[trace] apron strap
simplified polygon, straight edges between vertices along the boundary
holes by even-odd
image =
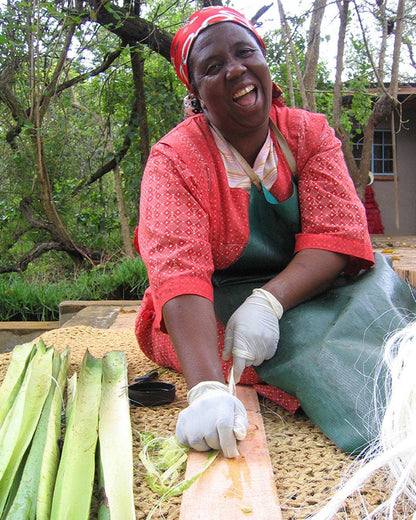
[[[285,157],[293,176],[296,174],[296,161],[290,148],[285,138],[272,119],[270,117],[269,123],[272,130],[281,149]]]

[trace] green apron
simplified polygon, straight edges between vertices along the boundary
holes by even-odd
[[[378,254],[373,268],[356,276],[341,275],[331,289],[313,299],[285,312],[280,322],[280,340],[275,356],[255,369],[263,381],[297,397],[303,410],[332,441],[344,451],[357,453],[366,447],[377,436],[380,417],[374,417],[374,397],[377,391],[377,402],[382,405],[385,400],[384,389],[384,373],[378,371],[385,336],[407,325],[416,313],[416,300],[411,288],[395,273],[385,256]],[[263,194],[252,187],[250,197],[249,219],[250,231],[249,241],[241,257],[228,268],[214,273],[213,278],[215,311],[225,325],[233,312],[256,287],[260,287],[285,267],[293,257],[295,234],[300,231],[299,211],[296,190],[290,199],[283,204],[277,203],[270,193]]]
[[[256,287],[263,285],[286,267],[293,257],[295,244],[295,234],[300,232],[301,227],[296,183],[292,182],[293,186],[293,195],[286,201],[280,204],[264,187],[261,193],[253,184],[250,191],[249,214],[249,224],[250,230],[249,239],[245,249],[239,259],[226,269],[215,271],[212,277],[212,281],[214,289],[214,308],[219,319],[225,324],[234,311]]]

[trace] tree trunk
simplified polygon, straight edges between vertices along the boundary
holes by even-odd
[[[337,0],[337,4],[340,17],[340,24],[338,36],[336,64],[336,73],[334,86],[333,109],[333,127],[337,136],[341,142],[343,154],[349,173],[352,178],[358,194],[362,201],[364,200],[365,184],[363,187],[360,179],[359,170],[355,161],[350,143],[350,136],[341,124],[342,90],[342,78],[344,58],[345,39],[348,21],[349,8],[350,0]]]
[[[315,85],[316,79],[319,56],[320,40],[320,30],[326,6],[326,0],[315,0],[308,34],[307,50],[305,57],[305,63],[303,77],[308,102],[309,110],[316,111]]]
[[[39,19],[29,6],[27,13],[26,40],[29,57],[29,76],[30,108],[23,111],[24,115],[22,120],[22,109],[20,101],[15,96],[9,97],[7,105],[20,126],[26,121],[30,121],[32,127],[29,132],[34,159],[34,165],[36,173],[34,181],[39,199],[40,207],[43,213],[41,217],[35,217],[32,204],[22,199],[21,209],[33,227],[47,231],[53,239],[47,244],[60,243],[58,249],[65,250],[77,264],[89,256],[76,245],[65,228],[56,209],[47,167],[42,131],[43,120],[54,95],[58,81],[65,69],[68,53],[75,30],[75,25],[68,20],[63,33],[63,40],[58,53],[54,54],[55,49],[50,49],[52,66],[49,72],[47,84],[40,76],[38,59],[40,61],[39,50],[40,42],[35,40],[34,36],[38,28]],[[27,265],[24,261],[22,265]]]
[[[385,0],[378,0],[378,6],[380,10],[380,18],[382,29],[382,35],[380,47],[380,51],[378,67],[378,76],[383,82],[384,74],[384,68],[385,58],[387,43],[387,18],[386,11]]]
[[[117,164],[114,169],[114,175],[119,214],[120,223],[125,253],[126,257],[134,257],[133,249],[128,222],[127,216],[124,196],[123,192],[119,166]]]
[[[342,90],[342,78],[344,58],[345,40],[348,20],[349,6],[349,0],[337,0],[337,4],[340,17],[340,24],[338,36],[336,66],[336,71],[334,87],[333,106],[333,124],[336,131],[341,125]]]
[[[137,111],[139,123],[141,154],[141,170],[143,173],[150,151],[150,142],[148,126],[145,92],[144,81],[144,60],[137,44],[131,48],[131,59],[133,78],[135,90],[135,102],[137,106]],[[139,213],[139,196],[137,210]]]
[[[285,56],[287,75],[288,86],[289,96],[289,106],[294,107],[296,106],[295,96],[294,89],[290,59],[290,55],[288,49],[288,48],[285,44]]]
[[[81,263],[88,256],[77,247],[66,230],[57,212],[53,200],[53,196],[48,173],[44,153],[43,141],[41,136],[40,127],[36,126],[39,120],[37,109],[35,109],[34,113],[35,123],[35,129],[31,130],[32,145],[37,164],[36,177],[39,190],[39,196],[40,204],[49,225],[47,228],[53,240],[62,244],[64,250],[68,252],[73,261],[77,264]]]
[[[364,135],[363,146],[360,164],[360,180],[367,179],[370,169],[372,153],[372,146],[375,128],[383,121],[389,117],[394,109],[398,106],[398,99],[397,101],[400,55],[402,40],[404,9],[405,0],[398,0],[398,5],[397,9],[395,38],[392,63],[392,68],[389,88],[375,103],[371,114],[367,124],[364,130]]]
[[[299,64],[297,59],[295,47],[294,47],[287,22],[285,13],[282,5],[281,0],[276,0],[278,1],[278,5],[281,23],[283,33],[291,54],[295,69],[299,85],[301,95],[302,103],[302,108],[308,110],[309,108],[308,100]]]
[[[394,100],[397,101],[398,90],[399,74],[400,57],[402,41],[403,31],[404,18],[405,14],[405,0],[398,0],[398,5],[396,19],[395,39],[394,44],[392,66],[391,80],[390,81],[389,92]]]
[[[288,28],[287,23],[283,23],[283,20],[285,20],[285,16],[280,3],[279,8],[281,22],[282,38],[284,48],[285,62],[287,74],[288,89],[289,99],[289,106],[294,107],[296,106],[295,96],[294,89],[291,66],[290,55],[290,36],[288,33]]]

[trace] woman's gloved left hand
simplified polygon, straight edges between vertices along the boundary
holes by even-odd
[[[265,360],[269,359],[275,354],[280,336],[279,321],[283,314],[283,308],[279,301],[269,292],[263,289],[254,289],[252,294],[247,298],[233,314],[227,324],[225,332],[224,348],[222,356],[225,361],[233,357],[234,383],[238,383],[245,367],[251,365],[258,366]]]

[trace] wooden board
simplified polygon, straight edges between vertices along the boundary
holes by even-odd
[[[227,459],[220,455],[202,476],[183,494],[180,513],[180,520],[211,520],[216,519],[243,520],[281,520],[282,517],[276,488],[262,419],[256,392],[252,387],[237,386],[237,394],[245,406],[248,413],[249,427],[246,439],[238,443],[240,457],[233,459]],[[186,478],[190,478],[202,469],[207,458],[207,454],[193,451],[189,455],[186,472]]]
[[[119,311],[125,307],[139,307],[141,300],[99,300],[95,301],[83,300],[71,300],[69,301],[62,301],[59,306],[59,326],[61,327],[67,324],[72,318],[77,317],[70,325],[74,324],[81,325],[88,325],[88,319],[85,319],[85,313],[95,314],[95,318],[101,319],[101,325],[97,328],[108,328],[104,324],[106,319],[108,322],[108,327],[114,319],[108,321],[108,316],[110,316],[114,310]],[[90,326],[95,326],[94,324],[90,324]],[[84,310],[88,307],[88,311]],[[78,319],[80,323],[76,323]]]
[[[399,276],[414,288],[416,289],[416,266],[414,267],[408,268],[410,269],[399,267],[398,265],[394,264],[393,265],[394,269],[399,275]]]
[[[381,249],[383,248],[374,249],[375,252],[379,252],[389,257],[392,261],[392,266],[399,276],[414,288],[416,288],[416,247],[395,247],[393,248],[389,248]]]
[[[113,329],[129,329],[134,330],[137,314],[140,304],[135,307],[131,307],[125,306],[121,309],[116,319],[113,324],[108,328]]]
[[[15,332],[19,333],[23,333],[33,331],[40,331],[40,332],[58,328],[60,323],[56,321],[7,321],[5,322],[0,322],[0,330],[6,330]]]

